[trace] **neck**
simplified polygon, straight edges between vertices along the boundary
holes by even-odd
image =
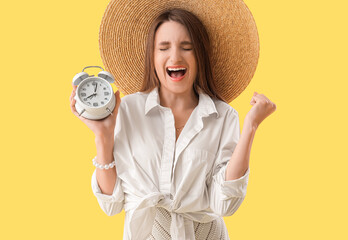
[[[195,93],[193,89],[191,89],[191,91],[180,93],[175,93],[167,91],[164,89],[159,88],[159,92],[160,102],[161,106],[170,108],[174,111],[184,111],[186,110],[195,108],[198,104],[198,97]]]

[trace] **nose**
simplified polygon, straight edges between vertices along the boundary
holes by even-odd
[[[182,61],[182,57],[181,52],[179,47],[173,47],[170,55],[171,62],[174,64],[180,63]]]

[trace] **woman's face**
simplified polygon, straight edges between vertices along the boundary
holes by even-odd
[[[193,82],[195,81],[197,73],[197,65],[192,43],[187,29],[180,23],[173,21],[168,21],[161,24],[155,35],[154,56],[154,63],[156,72],[161,84],[161,92],[165,94],[171,94],[169,93],[180,94],[191,93],[193,90]]]

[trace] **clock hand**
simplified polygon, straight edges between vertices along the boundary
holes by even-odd
[[[96,86],[94,91],[96,94],[97,86],[98,86],[96,82]]]
[[[91,94],[91,95],[87,97],[87,99],[96,95],[96,93],[95,93]]]

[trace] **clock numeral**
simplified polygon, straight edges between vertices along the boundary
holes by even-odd
[[[104,98],[104,100],[109,100],[106,98]]]
[[[84,97],[86,96],[86,93],[81,93],[81,96]]]
[[[89,105],[91,105],[91,103],[89,102],[86,103]]]
[[[87,84],[87,87],[89,87],[89,84]]]
[[[86,88],[82,88],[83,91],[86,91]]]
[[[110,94],[109,92],[104,92],[104,96],[106,96]]]
[[[101,104],[104,104],[103,100],[102,102],[101,100]]]
[[[106,90],[105,86],[103,89],[104,90]]]
[[[87,98],[82,99],[85,101],[87,101]]]
[[[94,102],[93,105],[95,107],[99,106],[98,105],[98,103]]]

